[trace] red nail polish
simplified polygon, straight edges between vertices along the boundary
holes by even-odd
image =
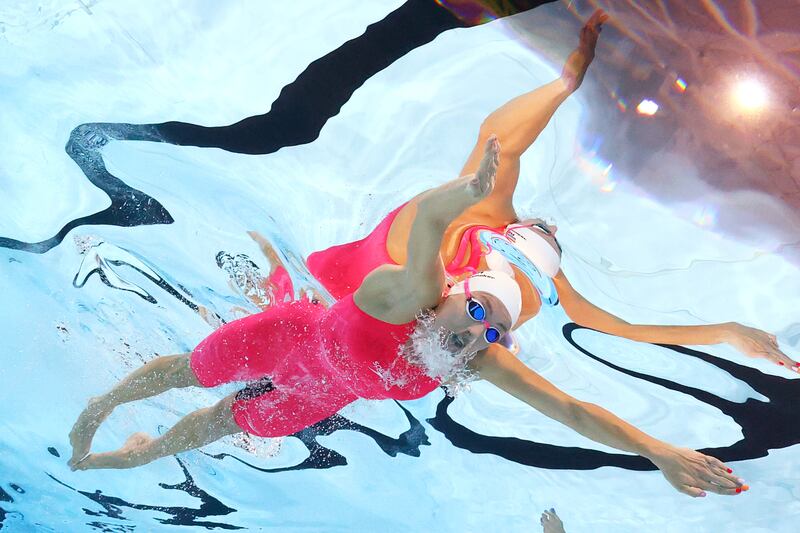
[[[727,468],[727,472],[730,473],[734,472],[733,471],[731,468]]]
[[[782,366],[786,365],[785,364],[784,362],[780,361],[777,363]]]
[[[735,490],[736,493],[738,494],[742,492],[742,488],[738,487]]]

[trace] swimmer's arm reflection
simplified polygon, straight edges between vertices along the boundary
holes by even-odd
[[[643,456],[650,460],[677,490],[693,497],[705,497],[707,491],[728,495],[734,495],[742,491],[742,481],[730,473],[725,465],[717,459],[686,448],[680,448],[652,437],[599,406],[573,398],[557,388],[528,367],[502,346],[492,345],[474,358],[470,366],[480,376],[549,417],[562,423],[594,441]]]
[[[632,340],[657,344],[696,345],[708,345],[722,343],[728,343],[747,356],[764,358],[796,371],[800,371],[799,364],[787,356],[779,349],[776,337],[763,331],[733,322],[691,326],[675,326],[632,324],[592,304],[575,290],[561,271],[553,280],[557,289],[560,302],[568,316],[578,325]]]

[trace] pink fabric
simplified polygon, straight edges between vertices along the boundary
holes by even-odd
[[[232,406],[235,421],[243,430],[253,434],[271,437],[289,435],[328,417],[359,397],[375,399],[392,398],[402,400],[422,397],[437,387],[439,382],[426,376],[420,368],[408,362],[398,351],[413,330],[413,324],[391,325],[367,315],[355,305],[351,294],[327,308],[302,300],[276,304],[260,313],[228,323],[211,334],[196,347],[191,356],[191,366],[202,386],[210,387],[233,381],[255,381],[268,375],[276,390],[246,398],[237,399]]]
[[[332,296],[337,299],[354,292],[360,286],[367,274],[383,264],[396,264],[389,255],[386,247],[388,234],[396,216],[405,205],[405,203],[388,214],[372,232],[361,240],[331,247],[325,250],[312,253],[308,258],[306,263],[312,275],[321,282]],[[468,227],[463,234],[455,256],[446,267],[447,273],[454,277],[466,272],[473,272],[478,269],[480,260],[484,253],[477,237],[477,231],[483,229],[503,233],[504,227],[494,228],[482,225]],[[470,252],[467,257],[467,246]]]
[[[338,300],[358,289],[365,277],[374,269],[385,264],[395,264],[388,253],[386,245],[388,235],[391,225],[405,203],[387,215],[371,233],[361,240],[341,245],[334,246],[322,251],[312,253],[307,259],[306,263],[309,270],[314,277],[319,280],[332,296]]]
[[[277,303],[286,301],[288,296],[288,300],[293,300],[295,294],[292,280],[287,270],[282,265],[278,265],[266,280],[267,285],[266,289],[271,293],[272,299],[270,303]]]

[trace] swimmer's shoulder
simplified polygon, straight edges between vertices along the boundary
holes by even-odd
[[[362,311],[375,318],[393,324],[403,324],[413,320],[420,310],[435,307],[439,302],[441,294],[441,282],[437,283],[437,280],[413,279],[402,265],[383,265],[367,275],[361,285],[354,293],[354,302]]]

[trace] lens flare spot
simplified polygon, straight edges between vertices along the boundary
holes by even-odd
[[[607,193],[613,192],[616,186],[616,182],[612,180],[609,180],[609,181],[602,185],[600,188],[601,191]]]
[[[598,187],[600,191],[607,193],[612,192],[618,184],[611,174],[613,168],[613,164],[604,160],[597,155],[596,151],[593,150],[588,152],[579,153],[576,159],[579,167],[582,172],[589,177],[592,183]]]
[[[767,106],[769,99],[769,93],[765,85],[760,81],[754,78],[749,78],[737,81],[733,86],[732,91],[732,97],[735,107],[741,111],[748,113],[754,113],[762,110]]]
[[[674,86],[677,91],[681,93],[685,92],[687,85],[685,81],[681,78],[677,78],[674,83]]]
[[[647,116],[651,116],[655,114],[659,109],[659,105],[654,101],[647,99],[643,99],[638,105],[636,109],[637,113],[641,115]]]
[[[710,206],[704,206],[697,209],[693,215],[692,220],[697,226],[704,227],[711,227],[715,225],[717,217],[717,212],[715,208]]]

